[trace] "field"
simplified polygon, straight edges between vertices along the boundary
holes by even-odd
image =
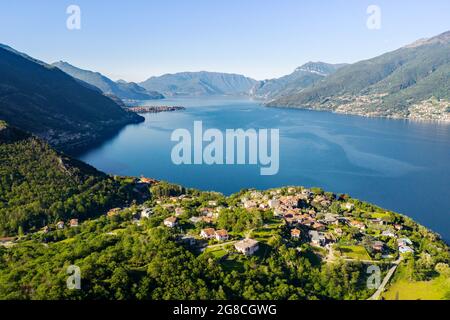
[[[441,276],[429,281],[419,281],[415,282],[409,281],[403,273],[400,273],[394,280],[394,282],[381,297],[387,300],[450,300],[450,279],[446,277]]]
[[[339,249],[341,255],[347,258],[359,260],[371,260],[371,258],[368,254],[366,250],[363,246],[354,245],[351,245],[347,246],[340,246]]]

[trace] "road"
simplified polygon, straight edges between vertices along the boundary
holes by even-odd
[[[386,286],[387,285],[394,274],[396,270],[402,259],[400,256],[399,259],[392,263],[394,264],[389,270],[378,289],[377,290],[368,300],[379,300],[380,297]]]

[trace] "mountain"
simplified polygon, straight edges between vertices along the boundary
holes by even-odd
[[[14,126],[33,133],[45,139],[54,146],[65,151],[72,151],[102,140],[106,136],[112,134],[127,124],[143,121],[142,117],[124,110],[112,100],[104,95],[87,83],[75,79],[57,68],[32,58],[9,47],[2,45],[0,51],[0,119],[5,120]]]
[[[148,90],[154,90],[162,93],[166,96],[200,96],[223,95],[236,95],[247,94],[250,90],[258,81],[241,75],[200,71],[202,72],[187,72],[172,74],[168,74],[157,77],[152,77],[145,81],[138,84]]]
[[[309,62],[299,67],[292,73],[283,77],[269,80],[259,81],[252,89],[250,93],[255,98],[267,100],[286,95],[297,93],[323,79],[333,73],[345,64],[329,64],[321,62]]]
[[[127,199],[125,189],[121,187],[120,183],[90,166],[60,153],[51,148],[45,141],[12,126],[0,120],[0,236],[13,235],[21,231],[37,230],[48,223],[53,223],[61,219],[97,217],[99,213],[112,207],[125,204]]]
[[[412,44],[374,58],[343,67],[325,79],[300,92],[281,97],[269,103],[268,106],[295,107],[324,110],[368,116],[380,116],[397,118],[428,119],[450,121],[450,31],[432,38],[419,40]]]
[[[161,99],[165,97],[158,92],[152,91],[147,91],[136,83],[130,82],[126,82],[122,80],[115,82],[100,73],[81,69],[62,61],[51,64],[56,67],[75,78],[83,81],[100,89],[103,93],[115,95],[121,99],[131,99],[142,100]]]

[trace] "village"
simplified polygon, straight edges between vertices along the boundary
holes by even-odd
[[[359,202],[344,195],[338,196],[314,188],[290,187],[274,189],[262,192],[253,190],[242,192],[229,201],[223,195],[216,193],[201,193],[201,197],[185,193],[174,196],[155,196],[133,209],[133,223],[140,225],[147,220],[156,219],[161,226],[172,230],[180,242],[201,253],[207,252],[224,261],[237,254],[245,256],[259,255],[264,257],[270,247],[269,242],[277,237],[290,246],[297,248],[299,253],[313,252],[321,261],[330,263],[338,259],[361,261],[367,263],[384,261],[391,262],[403,254],[414,253],[414,245],[395,214],[377,209],[373,213],[361,210]],[[236,227],[220,220],[225,211],[229,213],[236,210],[243,210],[251,216],[263,215],[259,223],[236,231]],[[79,219],[71,219],[67,221],[58,221],[53,225],[46,226],[40,231],[45,234],[53,230],[63,230],[67,228],[78,228]],[[142,177],[134,180],[134,190],[146,199],[144,190],[154,185],[158,185],[159,181]],[[110,218],[121,213],[125,208],[114,208],[105,214]],[[2,238],[0,245],[7,246],[13,245],[16,238]]]
[[[155,197],[152,201],[139,207],[134,217],[134,223],[140,224],[149,219],[159,219],[160,225],[171,230],[181,242],[200,253],[209,252],[221,260],[233,259],[236,254],[264,256],[270,248],[269,242],[277,237],[290,246],[297,248],[299,253],[313,252],[321,261],[330,263],[338,259],[361,261],[369,263],[375,262],[392,262],[403,254],[414,253],[414,245],[398,215],[375,208],[361,208],[361,203],[344,195],[339,196],[314,188],[290,187],[274,189],[262,192],[253,190],[242,192],[234,197],[232,201],[220,194],[212,193],[203,193],[200,197],[184,193],[179,195]],[[238,210],[243,210],[251,216],[262,215],[262,221],[258,224],[238,229],[233,223],[224,222],[224,216]],[[107,214],[111,216],[121,211],[118,207]],[[70,227],[75,222],[71,220]]]

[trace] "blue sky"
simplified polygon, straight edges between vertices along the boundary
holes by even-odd
[[[83,68],[98,71],[116,80],[121,78],[131,81],[142,81],[151,76],[182,71],[197,71],[202,70],[239,73],[259,79],[277,77],[291,72],[298,66],[309,61],[322,61],[334,63],[351,62],[369,58],[397,48],[421,38],[433,36],[450,29],[450,0],[370,0],[220,0],[135,0],[131,1],[83,0],[41,0],[37,1],[25,0],[4,1],[0,1],[0,42],[8,45],[46,62],[63,60]],[[71,3],[81,7],[81,30],[67,30],[66,25],[66,9]],[[381,30],[369,30],[365,24],[368,18],[367,7],[373,4],[381,8]]]

